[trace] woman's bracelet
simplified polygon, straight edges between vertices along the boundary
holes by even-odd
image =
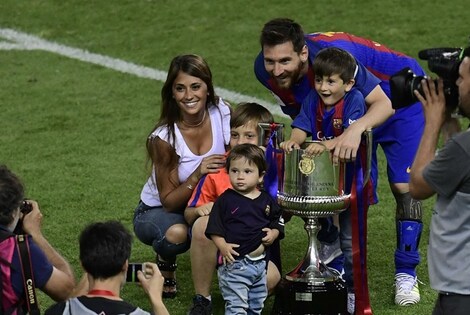
[[[197,185],[198,181],[198,179],[196,183],[196,184],[192,185],[194,184],[190,183],[194,181],[194,178],[190,177],[189,176],[186,182],[187,183],[186,188],[187,188],[192,191],[195,187]]]

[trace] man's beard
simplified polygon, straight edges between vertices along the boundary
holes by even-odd
[[[299,64],[297,68],[287,76],[284,80],[280,81],[276,79],[276,81],[278,85],[281,89],[288,89],[292,88],[292,86],[300,80],[302,76],[302,71],[304,67],[306,62],[299,62]]]

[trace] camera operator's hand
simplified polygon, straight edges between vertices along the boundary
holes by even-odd
[[[424,96],[420,94],[417,90],[414,90],[414,94],[422,104],[425,117],[426,125],[430,126],[439,130],[445,122],[446,118],[446,107],[444,91],[443,86],[443,80],[439,78],[437,81],[437,89],[435,83],[432,78],[422,79],[421,83],[424,95]]]
[[[22,221],[23,227],[24,232],[34,237],[35,236],[41,234],[41,228],[42,218],[43,216],[39,209],[38,203],[36,201],[32,200],[27,200],[27,202],[31,204],[32,208],[32,211],[27,214],[23,215]]]
[[[163,302],[162,297],[164,278],[161,273],[158,267],[155,263],[145,262],[143,271],[138,271],[137,276],[144,290],[149,297],[153,308],[153,312],[158,315],[169,315],[169,314]]]

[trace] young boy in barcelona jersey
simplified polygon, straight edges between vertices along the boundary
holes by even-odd
[[[357,67],[355,60],[347,51],[332,47],[321,50],[313,61],[314,79],[315,89],[310,92],[302,104],[300,112],[293,121],[291,138],[280,145],[288,153],[297,148],[311,135],[313,140],[322,141],[310,144],[305,150],[306,154],[313,156],[321,154],[326,150],[332,150],[341,133],[358,119],[363,116],[366,111],[364,98],[360,92],[354,88],[354,77]],[[366,215],[372,188],[371,184],[363,188],[365,175],[363,156],[358,156],[355,162],[346,163],[345,172],[346,172],[344,190],[346,194],[352,194],[357,196],[357,202],[352,202],[351,207],[342,212],[339,216],[341,250],[344,254],[344,278],[348,291],[348,312],[354,315],[355,285],[362,291],[361,285],[368,285],[353,281],[353,259],[355,264],[354,273],[354,280],[358,282],[367,281],[366,277],[356,277],[364,274],[360,264],[365,264],[365,248],[364,221],[362,217]],[[358,254],[353,257],[353,251]]]

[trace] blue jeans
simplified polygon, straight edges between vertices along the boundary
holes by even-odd
[[[168,212],[162,207],[152,207],[148,206],[142,202],[140,202],[135,210],[133,219],[134,231],[138,239],[145,244],[153,247],[154,251],[160,255],[165,261],[174,261],[177,255],[186,252],[190,246],[190,238],[188,237],[186,242],[179,244],[174,244],[167,241],[165,235],[166,231],[172,226],[176,224],[186,224],[183,213],[179,212]]]
[[[260,314],[263,308],[264,302],[267,297],[266,272],[266,260],[264,259],[253,261],[247,258],[243,258],[230,264],[219,266],[218,271],[219,287],[225,302],[225,315],[240,314]]]

